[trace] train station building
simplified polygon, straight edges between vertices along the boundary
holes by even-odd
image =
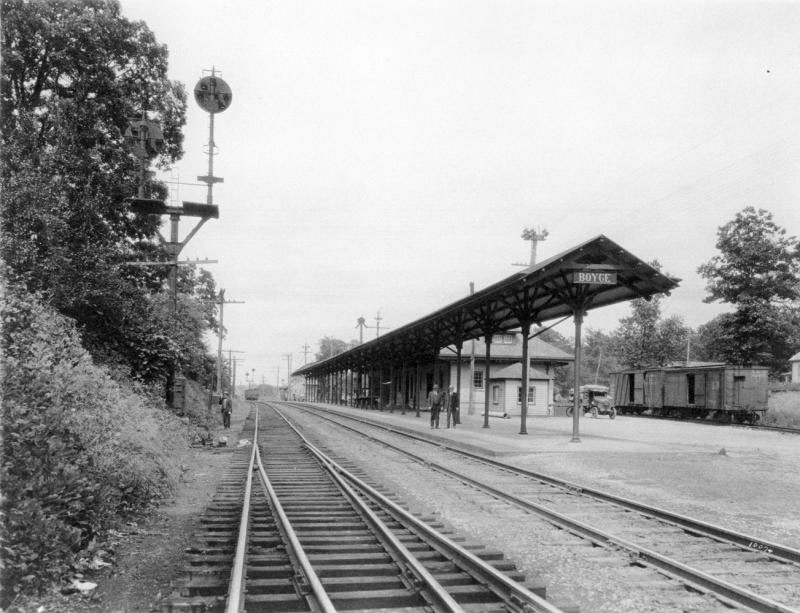
[[[456,348],[450,345],[440,352],[439,359],[449,365],[449,375],[442,388],[452,385],[459,395],[461,410],[472,414],[476,409],[479,413],[485,405],[485,395],[489,394],[490,415],[498,417],[517,417],[521,416],[523,383],[522,354],[522,334],[517,331],[493,335],[489,380],[485,379],[485,364],[486,346],[482,338],[464,343],[460,363],[456,361]],[[551,413],[555,393],[554,378],[554,368],[572,363],[574,356],[538,338],[528,339],[528,382],[527,415],[546,415]],[[456,381],[461,381],[461,387],[456,389]]]
[[[419,411],[426,408],[428,392],[437,384],[442,389],[451,385],[458,390],[463,413],[470,387],[465,368],[482,351],[481,374],[484,427],[489,427],[489,413],[517,414],[517,394],[519,398],[520,434],[526,434],[525,420],[531,411],[540,411],[552,397],[551,370],[555,365],[573,360],[576,365],[574,387],[579,388],[582,319],[590,310],[639,298],[647,299],[676,288],[680,280],[669,277],[604,236],[600,235],[539,263],[535,264],[428,315],[326,360],[305,365],[291,374],[304,377],[306,400],[369,407]],[[575,327],[575,348],[573,356],[560,352],[545,356],[535,354],[541,345],[520,340],[535,340],[536,332],[544,323],[571,318]],[[578,425],[580,411],[575,408],[572,439],[579,442]],[[519,356],[505,353],[504,346],[513,344],[517,335]],[[472,371],[473,382],[477,383],[479,368]],[[533,402],[529,402],[531,386],[535,388]],[[528,394],[520,392],[527,386]]]

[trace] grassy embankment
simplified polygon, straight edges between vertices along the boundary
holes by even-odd
[[[770,390],[768,404],[768,409],[763,424],[770,425],[782,427],[800,428],[800,389],[792,389],[793,386],[788,386],[784,389],[778,389],[774,388]]]
[[[1,608],[22,597],[70,582],[91,561],[111,529],[142,516],[172,493],[177,481],[181,457],[200,434],[208,432],[221,419],[216,411],[208,411],[206,395],[190,403],[183,418],[165,409],[159,389],[147,387],[98,366],[82,346],[74,323],[49,309],[38,297],[9,292],[2,305],[2,359],[3,427],[2,471],[3,495],[0,501],[0,548],[3,558]],[[190,398],[198,396],[196,388]]]

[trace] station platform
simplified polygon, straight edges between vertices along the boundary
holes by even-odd
[[[446,429],[446,416],[441,415],[439,429],[430,429],[430,412],[422,410],[418,418],[414,410],[407,410],[405,414],[399,411],[365,409],[322,403],[309,403],[321,408],[370,421],[385,423],[408,430],[440,444],[494,457],[538,453],[566,453],[573,454],[603,452],[663,452],[665,430],[671,431],[675,425],[679,429],[687,424],[649,420],[634,417],[620,416],[613,420],[606,417],[581,416],[579,423],[579,442],[573,442],[573,418],[565,416],[529,416],[526,420],[526,434],[520,434],[521,420],[520,416],[502,417],[489,415],[488,428],[484,426],[484,414],[476,408],[472,414],[462,410],[461,423],[455,428]],[[712,431],[721,430],[712,426],[706,427],[694,425]],[[722,436],[719,445],[725,445],[729,438]],[[676,442],[686,437],[676,432]],[[708,432],[713,435],[724,433]],[[718,444],[709,440],[710,445]]]

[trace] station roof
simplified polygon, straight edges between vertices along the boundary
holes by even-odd
[[[305,365],[295,371],[294,375],[318,375],[340,370],[367,367],[370,363],[432,360],[444,346],[461,344],[465,341],[520,328],[524,324],[537,324],[637,298],[648,298],[660,293],[668,293],[677,286],[680,280],[665,275],[603,235],[599,235],[575,247],[525,269],[419,319],[326,360]]]
[[[548,362],[556,364],[562,364],[574,361],[574,355],[536,337],[528,339],[528,356],[531,361]],[[512,345],[493,342],[491,349],[492,360],[513,362],[521,360],[522,354],[521,335],[517,334],[520,340]],[[439,358],[443,360],[451,360],[456,358],[456,349],[453,345],[449,345],[440,351]],[[478,357],[486,356],[485,342],[481,340],[475,340],[474,355]],[[473,354],[471,344],[465,344],[462,349],[462,358],[470,358]]]

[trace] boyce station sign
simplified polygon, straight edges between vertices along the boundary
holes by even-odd
[[[617,285],[617,273],[613,271],[597,270],[577,270],[573,272],[572,278],[573,284],[587,284],[610,285]]]

